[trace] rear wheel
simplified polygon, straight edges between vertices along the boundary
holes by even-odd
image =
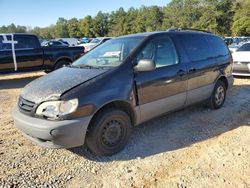
[[[86,136],[86,144],[89,149],[93,152],[98,155],[112,155],[118,152],[124,148],[127,143],[130,136],[131,135],[132,127],[131,123],[130,118],[126,113],[118,109],[106,109],[97,115],[94,120],[91,124],[88,130],[88,132]]]
[[[213,92],[208,102],[208,106],[213,109],[218,109],[222,107],[224,103],[226,96],[226,90],[225,83],[222,81],[220,80],[219,79],[215,85]]]

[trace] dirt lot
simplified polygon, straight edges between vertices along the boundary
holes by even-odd
[[[11,115],[11,110],[15,104],[21,88],[31,80],[43,74],[39,72],[19,75],[0,76],[0,187],[99,187],[250,187],[250,79],[236,78],[233,88],[229,92],[224,107],[217,111],[209,110],[201,104],[153,120],[135,128],[129,143],[123,151],[113,157],[96,157],[83,148],[53,150],[40,147],[30,142],[15,128]]]

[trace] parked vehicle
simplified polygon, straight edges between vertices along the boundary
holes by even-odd
[[[67,45],[72,47],[73,46],[77,46],[78,42],[77,44],[78,40],[75,38],[58,38],[54,39],[57,41],[61,41],[67,44],[69,44]]]
[[[245,43],[240,47],[232,54],[233,56],[233,62],[234,60],[233,69],[233,75],[244,76],[250,76],[250,43]]]
[[[78,39],[77,43],[78,45],[81,44],[89,43],[90,41],[90,39],[86,37],[84,37],[79,39]]]
[[[68,46],[70,46],[70,44],[66,41],[62,39],[57,40],[67,45]]]
[[[232,57],[226,45],[222,39],[210,33],[186,30],[173,30],[169,31],[137,34],[119,37],[108,41],[92,50],[77,60],[69,67],[62,68],[34,81],[25,87],[21,93],[17,107],[13,110],[13,116],[16,126],[30,139],[43,146],[54,148],[69,148],[83,145],[85,143],[88,148],[98,155],[111,155],[121,150],[126,144],[132,131],[132,127],[163,114],[180,109],[195,103],[206,101],[209,107],[213,109],[220,109],[225,101],[227,89],[233,84],[232,69]]]
[[[228,47],[231,53],[232,54],[237,51],[237,49],[241,46],[239,45],[238,45],[234,43],[228,46]]]
[[[81,56],[84,52],[84,47],[42,47],[38,39],[35,35],[29,34],[0,34],[0,73],[8,73],[16,71],[27,71],[42,70],[51,71],[59,68],[65,65],[68,65]],[[11,47],[13,42],[13,48]]]
[[[85,53],[89,52],[90,50],[99,45],[111,39],[111,37],[99,37],[101,38],[96,38],[92,39],[89,43],[80,44],[79,46],[84,46],[85,50]]]
[[[55,41],[54,40],[46,42],[44,46],[47,47],[69,47],[69,44],[67,42],[63,41]]]
[[[233,42],[233,38],[231,37],[225,37],[225,39],[224,40],[227,45],[231,45]]]

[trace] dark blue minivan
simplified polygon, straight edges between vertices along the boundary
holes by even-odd
[[[133,127],[160,115],[183,108],[192,104],[205,101],[210,108],[217,109],[221,107],[225,101],[227,89],[233,84],[232,69],[232,57],[223,39],[211,33],[200,31],[172,29],[168,31],[136,34],[114,38],[97,47],[67,67],[62,68],[36,80],[27,85],[22,91],[18,103],[13,112],[13,116],[16,125],[28,138],[41,145],[52,148],[68,148],[85,145],[92,151],[98,155],[111,155],[118,152],[125,147]]]

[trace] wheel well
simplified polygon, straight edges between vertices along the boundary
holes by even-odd
[[[136,119],[134,111],[129,103],[122,101],[115,101],[111,102],[101,107],[94,115],[91,120],[90,125],[91,123],[95,117],[96,116],[104,110],[110,108],[114,108],[119,109],[123,111],[128,114],[131,120],[132,125],[135,125]]]
[[[54,68],[56,66],[58,62],[63,61],[65,61],[71,63],[73,61],[69,58],[63,58],[56,60],[56,62],[54,64]]]
[[[226,77],[224,76],[223,76],[218,79],[218,80],[222,81],[225,85],[227,90],[228,88],[228,82]]]

